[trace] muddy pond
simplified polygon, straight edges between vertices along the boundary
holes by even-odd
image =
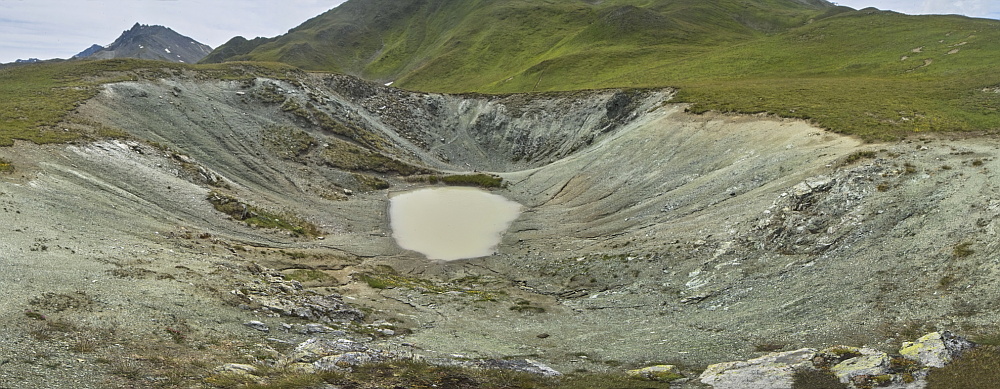
[[[521,212],[522,206],[518,203],[488,192],[473,188],[448,187],[420,189],[395,195],[390,198],[389,211],[390,224],[396,243],[402,248],[418,252],[430,259],[448,261],[486,256],[493,254],[504,233]]]

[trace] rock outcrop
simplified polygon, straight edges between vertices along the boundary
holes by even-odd
[[[241,285],[230,293],[244,302],[244,308],[276,313],[283,316],[295,317],[328,323],[336,322],[361,321],[364,317],[364,313],[344,302],[341,296],[336,294],[322,295],[306,290],[299,281],[287,280],[279,273],[266,269],[261,269],[259,279]]]
[[[905,342],[898,355],[893,355],[873,349],[847,346],[835,346],[818,351],[809,348],[779,353],[773,353],[757,358],[745,361],[726,362],[709,366],[700,377],[702,383],[710,385],[715,389],[793,389],[796,374],[807,371],[828,371],[849,388],[860,389],[879,387],[898,389],[910,389],[923,388],[926,384],[925,380],[930,368],[943,367],[974,346],[972,342],[944,331],[927,334],[914,342]]]

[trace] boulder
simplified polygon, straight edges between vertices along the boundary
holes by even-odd
[[[314,368],[319,371],[349,371],[354,367],[367,363],[381,362],[388,359],[378,351],[370,351],[368,352],[347,352],[342,354],[323,357],[312,363]]]
[[[300,344],[288,354],[286,358],[288,363],[304,362],[305,363],[312,363],[324,357],[339,355],[351,352],[368,352],[369,348],[360,343],[349,340],[341,339],[334,341],[316,338],[312,338]]]
[[[268,332],[269,331],[269,327],[264,323],[259,321],[248,321],[250,322],[243,323],[245,327],[246,326],[256,330],[264,332]]]
[[[874,377],[879,376],[887,376],[890,372],[890,357],[885,353],[870,349],[863,348],[859,350],[863,355],[844,360],[829,369],[835,374],[842,383],[847,383],[852,382],[855,377],[862,376]]]
[[[678,368],[673,365],[656,365],[638,369],[630,370],[626,373],[629,377],[645,379],[654,381],[669,382],[683,377]]]
[[[727,362],[709,366],[700,376],[700,381],[705,384],[710,385],[715,389],[792,389],[792,379],[794,372],[798,369],[812,368],[812,360],[818,350],[810,348],[804,348],[797,350],[779,353],[774,353],[746,361]]]
[[[974,347],[975,344],[961,337],[955,335],[947,331],[929,333],[918,339],[914,342],[904,342],[900,352],[903,357],[919,362],[924,366],[940,368],[952,362],[955,358],[960,356],[963,352]]]

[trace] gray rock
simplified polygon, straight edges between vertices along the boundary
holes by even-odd
[[[371,352],[347,352],[342,354],[323,357],[312,363],[314,368],[319,371],[348,371],[352,368],[362,364],[368,363],[381,362],[389,358],[387,358],[379,352],[375,351]]]
[[[974,347],[975,344],[961,337],[955,335],[948,331],[930,333],[918,339],[914,342],[904,342],[900,351],[901,356],[917,361],[926,366],[939,368],[943,367],[951,362],[965,351]]]
[[[338,355],[351,352],[368,352],[369,348],[360,343],[344,339],[333,341],[316,338],[312,338],[300,344],[291,352],[286,357],[288,363],[303,362],[308,363],[312,363],[324,357],[329,356]]]
[[[259,321],[250,321],[243,324],[244,325],[253,329],[264,332],[268,332],[269,331],[269,327],[264,323]]]
[[[247,374],[251,374],[256,373],[257,369],[251,365],[232,363],[229,363],[222,365],[215,368],[215,372],[220,373],[228,373]]]
[[[308,334],[325,333],[329,333],[337,331],[325,325],[313,323],[304,325],[304,333]]]
[[[711,386],[715,389],[792,389],[792,377],[796,369],[812,368],[812,360],[816,353],[816,349],[808,348],[779,353],[774,353],[746,361],[739,361],[722,363],[709,366],[699,377],[701,382]]]

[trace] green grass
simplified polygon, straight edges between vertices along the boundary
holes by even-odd
[[[431,176],[428,181],[439,181],[447,185],[464,186],[476,186],[484,188],[498,188],[503,187],[503,178],[483,173],[472,174],[439,176]]]
[[[982,346],[965,353],[962,357],[945,367],[938,369],[932,369],[927,378],[928,384],[927,389],[978,389],[995,388],[1000,379],[1000,354],[996,346]]]

